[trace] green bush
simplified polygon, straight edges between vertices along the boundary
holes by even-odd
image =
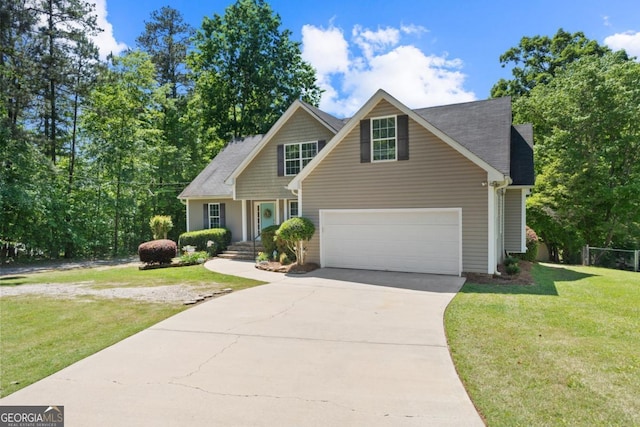
[[[139,245],[138,250],[140,261],[146,264],[170,264],[172,260],[177,254],[177,246],[175,242],[165,239],[161,239],[142,243]]]
[[[184,264],[201,264],[205,262],[208,258],[208,253],[204,251],[200,251],[198,252],[194,252],[186,253],[180,256],[180,262]]]
[[[262,244],[267,254],[272,254],[276,251],[278,251],[277,245],[275,240],[275,236],[276,232],[279,228],[279,225],[274,225],[264,228],[261,232],[261,238]]]
[[[526,253],[521,256],[523,260],[531,262],[535,262],[537,258],[538,252],[539,239],[535,231],[528,226],[526,226],[526,245],[527,249]]]
[[[186,246],[194,246],[197,251],[207,251],[212,256],[216,255],[227,248],[231,241],[231,231],[224,228],[212,228],[214,229],[209,229],[187,232],[180,235],[178,242],[179,247],[182,248]],[[211,243],[207,242],[213,242],[213,249]]]
[[[505,269],[508,275],[512,276],[516,275],[520,273],[520,268],[518,264],[516,263],[512,263],[514,264],[509,264],[505,266]]]
[[[154,239],[167,239],[167,234],[173,227],[171,216],[165,215],[156,215],[151,218],[149,223]]]
[[[311,238],[315,232],[315,227],[312,221],[307,218],[301,217],[294,217],[282,223],[276,234],[277,237],[285,242],[288,248],[294,252],[296,261],[301,265],[304,265],[306,249],[306,244]]]
[[[269,261],[270,259],[270,254],[269,254],[265,252],[259,252],[257,257],[256,260],[258,262],[262,262]]]
[[[280,252],[279,260],[280,264],[284,265],[288,265],[291,264],[291,260],[287,253],[286,252],[282,252],[281,254]]]

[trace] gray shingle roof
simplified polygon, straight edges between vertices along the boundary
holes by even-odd
[[[500,98],[413,110],[415,112],[476,155],[502,173],[509,175],[511,166],[510,157],[511,124],[512,120],[511,103],[511,97]]]
[[[190,184],[181,192],[178,198],[183,199],[205,197],[232,197],[232,187],[224,182],[228,177],[249,154],[260,141],[264,135],[257,135],[231,141],[227,145]]]
[[[330,127],[337,133],[346,123],[349,119],[340,119],[333,116],[303,101],[300,101],[307,109],[319,119],[325,123]]]

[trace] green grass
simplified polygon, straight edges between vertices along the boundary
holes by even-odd
[[[455,365],[472,399],[489,426],[547,426],[640,425],[640,296],[640,273],[585,267],[535,265],[533,271],[535,286],[466,284],[449,306],[445,314],[446,331]]]
[[[5,396],[148,327],[187,308],[180,303],[152,303],[123,299],[112,299],[88,297],[62,299],[27,295],[0,298],[0,396]],[[29,274],[16,277],[5,277],[0,279],[0,295],[4,286],[19,286],[24,284],[89,282],[96,287],[123,286],[156,286],[182,284],[210,290],[229,287],[236,290],[258,285],[262,282],[210,272],[201,266],[197,266],[140,271],[134,267],[87,269]]]

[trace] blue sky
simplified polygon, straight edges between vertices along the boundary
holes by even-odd
[[[432,106],[488,98],[491,87],[502,77],[510,77],[509,71],[500,67],[499,56],[511,47],[516,46],[523,36],[545,35],[552,36],[560,28],[570,32],[583,31],[587,37],[616,49],[624,48],[631,54],[640,57],[640,3],[636,0],[605,1],[583,0],[579,2],[560,0],[498,1],[451,1],[411,0],[340,1],[272,0],[269,5],[282,17],[282,27],[292,31],[294,40],[303,42],[303,56],[317,68],[320,86],[325,90],[320,108],[339,116],[350,116],[378,89],[382,88],[412,108]],[[135,38],[144,30],[144,21],[149,19],[151,12],[168,4],[180,11],[188,23],[199,29],[203,17],[223,13],[233,0],[191,1],[165,0],[96,0],[99,22],[106,31],[96,40],[103,53],[117,53],[126,47],[135,47]]]

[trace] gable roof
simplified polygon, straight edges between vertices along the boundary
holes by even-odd
[[[466,120],[460,120],[461,116],[457,114],[457,120],[452,119],[456,116],[447,108],[456,106],[432,107],[427,109],[415,110],[410,109],[386,92],[380,88],[360,109],[316,156],[288,185],[289,190],[298,190],[302,182],[348,133],[352,131],[367,114],[383,99],[424,127],[479,167],[487,171],[490,180],[501,181],[509,174],[510,165],[509,161],[511,116],[510,99],[503,100],[498,103],[490,103],[495,100],[479,101],[475,103],[489,102],[494,109],[505,113],[505,102],[509,101],[508,114],[508,123],[505,130],[503,124],[504,120],[499,120],[496,126],[500,129],[491,131],[491,121],[487,124],[483,123],[481,115],[476,110],[474,123],[482,126],[484,133],[497,135],[499,141],[493,149],[501,149],[506,151],[506,161],[501,155],[497,155],[492,159],[493,164],[481,156],[482,152],[477,153],[472,149],[477,149],[479,139],[469,134],[474,130]],[[464,140],[465,144],[449,135],[430,121],[424,116],[430,116],[442,126],[457,134]],[[474,102],[466,104],[459,104],[471,112],[478,109]],[[470,127],[471,131],[461,130],[462,125]]]
[[[178,199],[219,197],[224,198],[233,196],[232,186],[225,183],[228,177],[249,154],[263,138],[262,134],[238,139],[229,142],[196,178],[178,195]]]
[[[254,148],[231,173],[226,180],[226,184],[233,185],[235,179],[243,172],[253,159],[269,142],[292,116],[298,109],[302,108],[335,135],[344,125],[342,121],[314,107],[307,103],[300,100],[295,100],[291,105],[269,130]]]
[[[512,120],[511,97],[500,98],[456,104],[419,109],[414,111],[419,115],[488,163],[496,169],[506,175],[510,175],[511,164],[510,159],[511,124]]]

